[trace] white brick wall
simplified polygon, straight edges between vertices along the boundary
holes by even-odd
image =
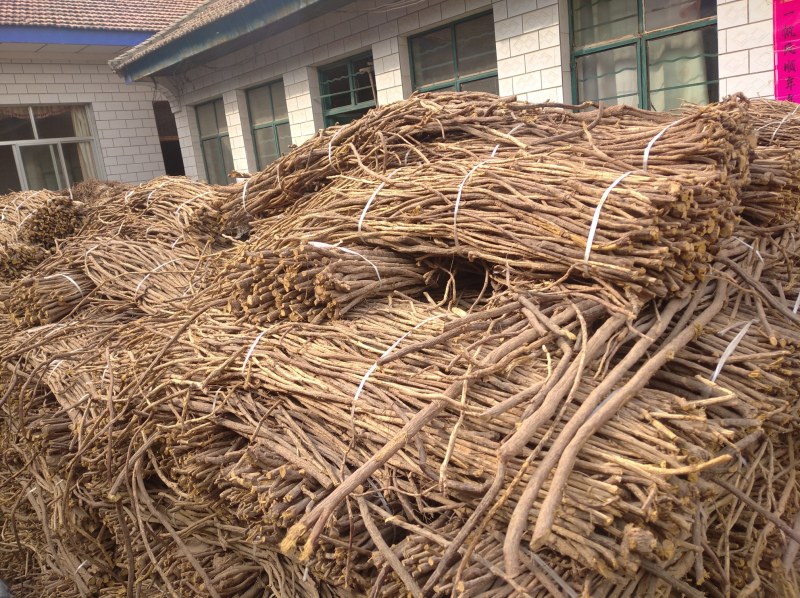
[[[773,15],[772,8],[772,0],[718,0],[718,29],[720,97],[741,91],[750,97],[774,97]]]
[[[224,97],[236,168],[253,170],[254,153],[246,115],[247,107],[243,89],[281,78],[284,82],[293,142],[302,143],[323,126],[317,67],[370,49],[374,60],[377,101],[380,106],[409,96],[412,91],[407,37],[452,21],[491,10],[494,21],[500,95],[513,95],[531,102],[572,102],[567,0],[423,0],[388,10],[385,0],[356,0],[346,6],[273,35],[265,36],[262,41],[190,70],[182,77],[180,103],[174,101],[187,175],[204,174],[192,106],[219,97]],[[740,90],[750,96],[773,96],[772,19],[771,0],[720,0],[718,6],[721,96]]]
[[[0,56],[0,105],[56,104],[61,103],[86,104],[90,106],[97,134],[96,145],[100,153],[98,159],[100,171],[97,176],[127,182],[142,182],[164,174],[164,165],[157,133],[152,101],[165,99],[150,83],[126,84],[112,72],[106,63],[99,60],[92,62],[85,58],[80,62],[60,62],[34,61],[16,56]]]

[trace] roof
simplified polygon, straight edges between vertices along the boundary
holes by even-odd
[[[93,30],[122,31],[142,31],[153,32],[163,29],[202,4],[206,0],[0,0],[0,27],[14,26],[19,27],[48,27]]]
[[[197,8],[161,31],[109,62],[111,68],[127,80],[139,80],[150,75],[167,72],[184,61],[202,54],[206,57],[218,56],[271,33],[300,23],[331,10],[336,9],[353,0],[207,0]]]
[[[258,0],[201,0],[200,7],[185,15],[170,26],[164,29],[144,42],[126,52],[110,62],[112,68],[116,70],[146,54],[150,53],[199,29],[256,2]]]

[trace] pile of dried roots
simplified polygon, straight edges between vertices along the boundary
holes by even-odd
[[[794,106],[735,97],[672,115],[615,107],[532,105],[484,94],[423,94],[373,111],[357,122],[326,130],[240,185],[224,188],[167,177],[136,187],[102,185],[73,195],[79,219],[70,229],[42,223],[40,238],[59,239],[0,286],[0,573],[20,595],[97,596],[400,596],[798,596],[800,531],[800,279],[800,140]],[[31,203],[33,193],[0,199],[1,206]]]

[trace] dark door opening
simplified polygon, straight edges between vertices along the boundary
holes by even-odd
[[[176,122],[168,101],[154,101],[153,106],[166,174],[172,176],[185,176],[185,171],[178,135]]]

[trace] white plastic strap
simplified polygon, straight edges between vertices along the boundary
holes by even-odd
[[[343,127],[338,130],[332,135],[328,145],[328,154],[329,164],[333,165],[332,164],[332,146],[333,142],[339,134],[343,129]]]
[[[260,333],[253,342],[250,347],[243,362],[242,366],[241,371],[244,372],[248,362],[259,342],[263,336],[267,331],[266,329]]]
[[[322,242],[311,241],[308,245],[320,249],[334,249],[359,257],[370,264],[373,268],[376,274],[378,281],[383,282],[379,271],[376,265],[370,260],[361,254],[353,250],[343,247]]]
[[[722,370],[727,360],[733,353],[746,334],[749,328],[756,320],[751,320],[746,323],[742,329],[734,338],[725,349],[715,370],[711,378],[711,382],[715,382]]]
[[[138,294],[138,292],[142,284],[148,279],[150,275],[157,272],[162,268],[166,266],[179,260],[179,258],[175,258],[164,263],[158,266],[146,275],[142,279],[138,284],[135,290],[134,295],[134,299]]]
[[[200,194],[196,195],[189,199],[181,203],[175,211],[176,217],[184,206],[193,201],[211,193],[210,190]]]
[[[588,262],[591,252],[592,245],[596,232],[602,208],[605,202],[614,188],[626,177],[632,173],[632,171],[628,171],[619,176],[604,192],[595,210],[589,233],[587,239],[586,247],[584,257],[584,261]]]
[[[800,309],[800,292],[799,292],[793,308],[793,313],[796,314],[798,313],[798,309]]]
[[[85,560],[79,565],[75,572],[75,574],[79,573],[81,569],[82,569],[88,565],[90,564],[89,561],[90,560]]]
[[[800,103],[791,113],[786,115],[780,122],[771,136],[770,141],[771,142],[773,141],[778,131],[781,127],[789,118],[795,114],[800,107]]]
[[[243,208],[246,212],[247,211],[246,204],[246,194],[248,185],[250,181],[249,177],[245,182],[243,187],[242,198]]]
[[[754,251],[758,259],[764,264],[764,260],[762,256],[758,250],[754,248],[754,246],[746,242],[740,238],[738,237],[734,237],[735,239],[736,240],[742,244],[747,247],[752,251]]]
[[[486,160],[484,160],[475,165],[467,174],[461,182],[458,189],[457,196],[454,208],[453,234],[455,246],[459,246],[457,231],[457,217],[460,205],[463,189],[467,181],[474,172],[484,164],[485,164]]]
[[[424,320],[399,337],[392,345],[387,348],[375,363],[373,363],[364,375],[358,387],[353,399],[353,411],[355,408],[355,404],[363,390],[366,383],[372,374],[377,368],[380,361],[391,353],[399,344],[401,342],[414,331],[431,321],[442,317],[446,314],[437,314],[439,315],[432,316]]]
[[[73,278],[68,275],[61,273],[44,277],[47,278],[51,278],[62,277],[66,279],[74,285],[81,295],[82,299],[85,296],[81,288],[78,284]]]
[[[361,232],[363,223],[369,208],[379,193],[385,185],[386,181],[382,181],[372,194],[365,206],[359,218],[357,230]],[[391,178],[396,171],[394,171],[386,178]]]
[[[674,121],[670,123],[655,135],[648,144],[645,149],[643,157],[643,170],[647,170],[648,166],[648,162],[650,153],[654,145],[667,130],[671,127],[677,123],[682,121]]]
[[[132,189],[125,195],[124,199],[124,203],[127,204],[129,199],[131,195],[135,192],[136,188],[133,189]]]

